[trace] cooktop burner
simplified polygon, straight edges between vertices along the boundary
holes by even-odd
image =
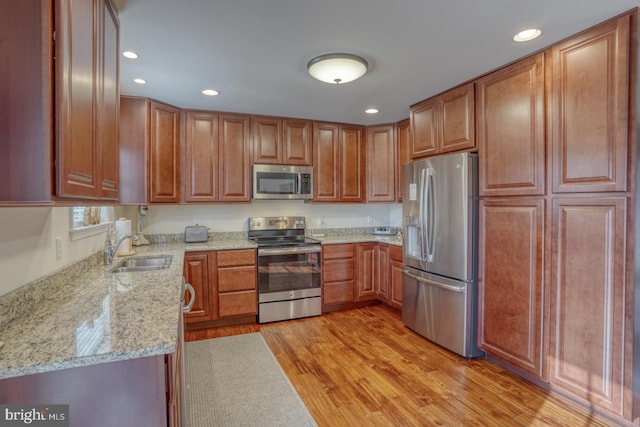
[[[305,236],[305,228],[306,224],[305,217],[252,217],[248,219],[249,225],[249,230],[248,237],[255,242],[261,247],[303,246],[320,244],[320,241]]]

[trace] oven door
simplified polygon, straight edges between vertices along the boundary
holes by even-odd
[[[280,301],[321,296],[321,267],[320,260],[321,250],[320,245],[310,245],[312,246],[270,248],[258,249],[258,290],[260,303],[267,302]]]

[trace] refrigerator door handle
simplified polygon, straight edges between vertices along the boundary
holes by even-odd
[[[421,257],[421,262],[427,262],[428,256],[428,237],[425,225],[426,200],[428,180],[427,169],[422,169],[420,178],[419,221],[419,234]]]
[[[405,274],[413,279],[417,280],[418,282],[427,283],[431,286],[442,288],[442,289],[454,292],[463,293],[465,292],[465,287],[460,287],[452,286],[432,281],[427,280],[421,277],[410,272],[409,270],[403,269],[401,273]]]
[[[434,247],[433,241],[434,237],[434,225],[435,203],[433,187],[434,183],[434,171],[431,167],[423,171],[426,178],[424,187],[423,202],[425,205],[425,210],[421,213],[421,218],[427,217],[427,223],[423,234],[426,241],[426,245],[424,261],[431,263],[433,262],[434,256],[432,250]]]

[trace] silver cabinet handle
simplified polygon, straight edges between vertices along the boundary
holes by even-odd
[[[186,313],[186,312],[190,312],[194,304],[195,300],[195,290],[191,284],[185,282],[184,284],[185,288],[189,291],[190,297],[190,299],[188,305],[184,305],[181,310]]]

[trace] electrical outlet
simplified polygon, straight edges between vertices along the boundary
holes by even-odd
[[[58,235],[55,239],[56,255],[56,259],[58,259],[58,260],[62,258],[62,238],[59,236]]]

